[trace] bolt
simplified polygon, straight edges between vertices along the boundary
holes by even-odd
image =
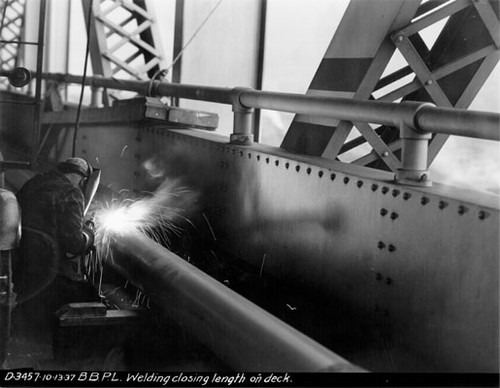
[[[400,191],[396,189],[395,188],[392,192],[393,197],[397,197],[400,193]]]
[[[389,276],[386,280],[386,284],[389,285],[390,285],[394,282],[393,281]]]
[[[357,180],[357,187],[360,188],[363,186],[364,182],[359,180],[358,182]]]
[[[348,184],[349,180],[350,180],[349,177],[345,177],[343,181],[344,181],[344,184]]]
[[[288,162],[285,164],[285,168],[288,169],[289,169],[290,164]]]
[[[403,194],[403,199],[406,200],[410,199],[411,198],[411,194],[406,192],[406,193]]]
[[[372,184],[371,189],[372,191],[376,191],[378,189],[378,185],[376,184]]]
[[[482,220],[487,219],[485,218],[489,217],[489,214],[487,212],[483,211],[479,211],[478,216],[480,220]]]
[[[330,176],[330,178],[332,181],[335,180],[336,176],[336,174],[332,173]]]
[[[308,175],[310,175],[310,174],[312,170],[311,168],[307,168],[307,170],[306,170]]]
[[[383,279],[383,277],[380,273],[376,273],[375,277],[377,281],[379,281]]]
[[[392,221],[393,220],[394,220],[398,218],[399,216],[397,213],[393,212],[392,212],[390,217]]]
[[[384,249],[385,247],[385,243],[381,241],[379,241],[377,245],[378,248],[380,249]]]
[[[468,210],[468,208],[462,205],[460,205],[458,209],[458,213],[461,215],[465,214]]]
[[[382,193],[385,194],[389,191],[389,188],[384,186],[382,189]]]
[[[380,214],[383,216],[387,215],[388,211],[387,209],[383,208],[380,210]]]
[[[425,206],[426,204],[430,202],[430,199],[426,197],[422,197],[421,200],[421,204]]]
[[[422,174],[420,178],[420,181],[424,181],[428,180],[428,175],[426,174]]]
[[[388,248],[389,252],[393,252],[397,249],[396,248],[394,245],[390,244],[389,243]]]
[[[323,175],[324,174],[323,171],[319,171],[318,174],[319,177],[321,178]]]
[[[447,207],[448,205],[448,203],[444,201],[440,201],[438,206],[441,210]]]

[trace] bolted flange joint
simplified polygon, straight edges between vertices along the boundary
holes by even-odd
[[[255,90],[251,88],[238,87],[231,90],[232,109],[234,113],[233,126],[233,132],[230,136],[230,144],[249,145],[253,143],[253,117],[254,109],[244,106],[241,102],[240,97],[242,93]]]
[[[400,184],[416,186],[431,186],[432,182],[430,178],[430,173],[428,169],[428,142],[433,137],[431,133],[420,130],[418,124],[418,117],[419,113],[423,108],[434,107],[434,104],[426,103],[407,102],[400,104],[409,109],[409,114],[404,116],[405,118],[399,123],[400,135],[402,141],[401,168],[397,170],[395,177],[395,181]]]

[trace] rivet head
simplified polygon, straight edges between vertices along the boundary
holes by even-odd
[[[489,214],[487,212],[483,211],[479,211],[478,216],[480,220],[483,220],[489,217]]]
[[[429,86],[433,84],[433,80],[430,79],[426,81],[425,84],[425,85]]]
[[[398,35],[395,40],[397,41],[395,42],[402,42],[404,40],[404,36],[402,35]]]
[[[388,151],[384,151],[382,154],[382,157],[386,157],[390,154],[389,153]]]

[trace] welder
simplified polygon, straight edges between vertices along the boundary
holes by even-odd
[[[19,258],[15,262],[13,273],[14,287],[20,309],[29,314],[28,321],[40,323],[49,323],[55,311],[65,303],[93,301],[95,297],[93,288],[86,283],[81,263],[82,255],[93,246],[94,232],[84,223],[84,212],[92,198],[86,198],[84,193],[89,192],[93,170],[89,163],[81,158],[70,158],[58,164],[55,170],[37,175],[26,182],[16,195],[21,209],[22,234],[19,251]]]

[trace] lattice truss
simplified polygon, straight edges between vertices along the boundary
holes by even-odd
[[[94,74],[100,74],[106,77],[115,77],[125,79],[134,79],[145,80],[150,78],[161,68],[165,67],[165,61],[154,15],[149,11],[145,0],[94,0],[91,5],[90,0],[82,0],[85,16],[91,8],[92,16],[92,21],[90,25],[91,51],[91,57]],[[107,96],[118,98],[116,91],[113,95],[109,94]]]
[[[500,43],[499,2],[484,0],[466,0],[444,1],[429,0],[424,2],[416,10],[411,10],[410,21],[391,31],[367,66],[356,58],[346,60],[342,70],[349,78],[355,70],[360,81],[350,89],[344,88],[346,80],[336,80],[327,85],[334,71],[339,74],[339,60],[325,57],[312,82],[307,94],[316,94],[395,102],[410,100],[431,102],[438,106],[445,107],[468,108],[500,58]],[[375,126],[368,123],[342,121],[330,124],[330,133],[324,123],[320,123],[322,138],[307,149],[304,143],[313,143],[306,135],[307,130],[315,129],[315,122],[307,118],[296,116],[281,146],[296,151],[366,166],[397,172],[401,165],[400,156],[402,143],[399,137],[399,130],[391,127]],[[430,165],[446,141],[448,135],[435,135],[429,143],[428,165]],[[401,55],[407,64],[386,75],[381,72],[398,57],[401,63]],[[387,55],[387,43],[397,49],[391,57]],[[334,61],[336,65],[328,77],[325,73]],[[432,28],[439,30],[430,38],[426,32]],[[408,3],[412,0],[403,0]]]
[[[20,56],[22,52],[22,45],[15,43],[23,40],[24,18],[26,4],[26,0],[2,0],[0,4],[0,68],[3,70],[10,70],[19,65],[21,60]],[[0,84],[3,88],[9,85],[8,79],[3,76],[0,80]]]

